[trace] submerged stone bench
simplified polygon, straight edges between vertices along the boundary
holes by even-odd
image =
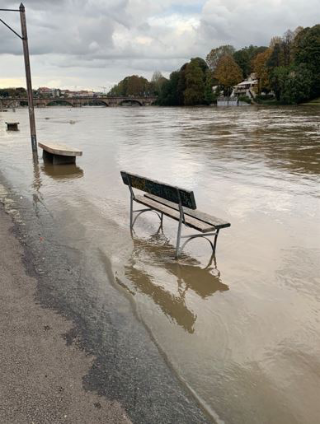
[[[16,131],[20,130],[18,128],[19,122],[6,122],[8,132],[9,131]]]
[[[215,254],[218,236],[221,229],[228,228],[231,224],[223,220],[199,211],[197,208],[193,191],[186,190],[181,188],[126,172],[121,170],[121,176],[124,184],[128,186],[130,191],[130,228],[132,230],[136,220],[142,213],[149,211],[154,211],[159,215],[160,221],[160,227],[162,227],[164,215],[179,222],[177,231],[176,252],[176,259],[178,257],[187,243],[195,238],[202,237],[207,239],[210,243],[212,248],[213,254]],[[185,235],[181,235],[182,229],[182,225],[196,230],[200,233]],[[133,210],[133,201],[146,206],[143,209]],[[142,195],[136,194],[134,188],[147,194]],[[186,240],[180,248],[181,239]],[[214,237],[213,243],[208,237]],[[136,215],[134,219],[134,212]]]
[[[49,142],[43,143],[39,141],[38,146],[43,149],[43,159],[51,162],[58,165],[61,164],[74,164],[76,161],[76,156],[82,156],[82,151],[78,149],[59,143]]]

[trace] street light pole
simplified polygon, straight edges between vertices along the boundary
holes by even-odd
[[[20,14],[21,28],[22,34],[23,48],[25,65],[26,79],[28,100],[29,118],[30,123],[31,141],[32,150],[34,158],[38,160],[37,144],[36,129],[34,109],[33,96],[31,76],[31,70],[30,63],[28,42],[27,31],[26,19],[25,8],[23,4],[21,3],[19,8]]]
[[[9,12],[20,12],[20,16],[22,36],[14,30],[5,22],[1,18],[0,20],[6,27],[22,40],[23,44],[23,48],[24,56],[26,77],[27,89],[28,100],[29,118],[30,124],[31,142],[33,157],[34,161],[38,162],[37,140],[36,135],[36,130],[34,109],[31,77],[31,73],[29,53],[27,31],[25,8],[21,2],[19,10],[13,9],[0,9],[0,11]]]

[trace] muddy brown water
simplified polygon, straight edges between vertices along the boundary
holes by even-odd
[[[178,375],[218,423],[320,423],[320,349],[320,108],[301,107],[293,108],[153,108],[50,108],[36,110],[38,140],[63,142],[82,149],[84,154],[75,165],[55,167],[40,160],[39,168],[32,167],[27,110],[0,113],[0,169],[16,192],[44,205],[54,218],[58,230],[68,241],[68,247],[81,252],[85,264],[102,285],[109,284],[108,274],[113,273],[120,289],[131,295],[140,318],[148,327],[159,347]],[[195,240],[187,245],[184,255],[177,263],[174,259],[176,223],[165,218],[163,233],[159,232],[157,216],[151,213],[142,215],[137,222],[133,239],[129,231],[129,192],[119,176],[122,169],[194,190],[199,209],[231,222],[232,227],[221,231],[216,258],[210,262],[210,246],[205,240]],[[20,121],[19,132],[7,132],[4,121]]]

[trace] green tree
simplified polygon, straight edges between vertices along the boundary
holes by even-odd
[[[150,84],[149,83],[150,94],[156,95],[159,96],[163,85],[167,80],[159,71],[155,71],[152,77]]]
[[[206,90],[208,90],[208,85],[210,84],[207,63],[201,58],[197,57],[191,59],[189,63],[185,63],[178,71],[171,73],[170,78],[163,83],[157,103],[163,106],[173,106],[194,105],[210,103],[212,100],[210,96],[206,94]],[[210,89],[212,91],[211,86]]]
[[[213,73],[210,69],[207,69],[206,73],[205,74],[205,89],[204,96],[206,104],[210,105],[211,104],[217,101],[217,94],[214,92],[213,92],[212,88],[215,84],[215,79]]]
[[[178,85],[179,83],[180,73],[179,71],[175,71],[170,74],[170,78],[163,83],[157,102],[158,105],[163,106],[178,106],[179,104]]]
[[[283,62],[284,66],[288,66],[292,64],[293,62],[293,42],[295,37],[295,33],[291,30],[287,30],[283,36],[281,45],[283,56]]]
[[[266,64],[268,68],[272,69],[280,66],[284,64],[282,63],[281,58],[281,50],[280,43],[276,43],[272,49],[270,56]]]
[[[202,62],[198,60],[198,58],[192,60],[187,66],[185,72],[186,88],[184,91],[184,104],[189,106],[194,105],[205,104],[205,74],[204,67],[201,66]]]
[[[127,79],[127,86],[126,95],[131,96],[142,96],[146,94],[148,94],[148,87],[149,83],[147,79],[146,78],[133,75]]]
[[[320,31],[320,25],[316,25],[311,28],[306,28],[300,31],[295,38],[294,43],[294,57],[296,65],[300,65],[304,64],[309,71],[313,74],[313,82],[311,92],[311,97],[318,97],[320,94]]]
[[[281,66],[274,69],[270,79],[271,86],[278,100],[283,104],[297,104],[307,100],[310,98],[311,89],[313,80],[311,71],[303,64],[296,66],[292,65],[288,67]]]
[[[144,96],[150,94],[150,84],[146,78],[137,76],[138,75],[132,75],[125,78],[116,85],[109,91],[108,95],[115,96]]]
[[[268,47],[261,46],[259,47],[251,45],[247,47],[241,49],[237,51],[233,54],[233,57],[236,63],[238,64],[242,71],[244,78],[247,78],[253,71],[253,61],[256,56],[260,53],[264,52],[267,48]]]
[[[233,57],[235,61],[241,69],[243,74],[243,77],[246,78],[251,74],[251,68],[252,70],[250,57],[247,48],[242,48],[244,49],[239,50],[234,53]]]
[[[277,100],[280,101],[284,90],[285,88],[286,81],[288,77],[288,73],[289,71],[287,67],[282,66],[278,66],[273,69],[270,73],[270,86],[273,91],[275,95]]]
[[[184,92],[186,89],[187,88],[186,83],[186,69],[188,65],[188,63],[185,63],[180,69],[179,74],[177,90],[178,100],[178,105],[183,106],[184,104]]]
[[[310,97],[312,86],[313,80],[311,71],[303,64],[296,66],[292,66],[288,69],[287,76],[284,83],[281,93],[280,101],[285,104],[298,104],[302,102],[307,101]]]
[[[0,97],[7,97],[26,98],[27,96],[27,92],[25,88],[21,87],[16,87],[18,88],[8,88],[0,89]]]
[[[272,52],[268,61],[267,65],[270,69],[269,68],[270,74],[273,70],[273,69],[280,66],[285,67],[292,65],[294,60],[293,55],[293,45],[296,34],[299,32],[299,28],[294,32],[290,30],[287,30],[282,37],[273,37],[270,42],[270,48]]]

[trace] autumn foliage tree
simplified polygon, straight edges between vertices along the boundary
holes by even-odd
[[[223,55],[220,59],[214,72],[214,76],[223,90],[225,95],[230,95],[234,86],[242,81],[243,77],[241,68],[236,63],[232,56],[228,55]]]
[[[250,75],[253,71],[253,61],[258,54],[263,52],[268,48],[263,46],[258,47],[258,46],[251,45],[249,46],[236,51],[233,55],[233,57],[236,62],[240,67],[243,73],[243,77],[246,78],[250,76]]]
[[[217,48],[212,49],[209,53],[206,58],[206,61],[210,70],[213,72],[215,71],[221,58],[224,56],[228,55],[232,56],[235,52],[234,46],[230,45],[224,45]]]
[[[260,53],[254,58],[253,63],[253,69],[259,82],[259,93],[263,90],[270,90],[269,71],[267,64],[269,60],[272,53],[272,49],[268,47],[268,49],[261,53]]]

